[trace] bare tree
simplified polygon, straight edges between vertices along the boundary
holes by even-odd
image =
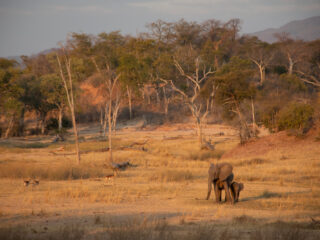
[[[284,32],[283,33],[279,33],[274,35],[278,40],[280,44],[280,48],[283,53],[287,59],[288,63],[288,73],[289,75],[293,74],[295,66],[300,62],[302,61],[304,56],[305,56],[305,49],[302,47],[304,46],[303,41],[299,40],[296,41],[291,38],[290,37],[288,33]]]
[[[303,48],[305,49],[305,53],[301,62],[297,67],[294,73],[296,73],[302,81],[306,83],[316,87],[320,89],[320,40],[316,40],[307,44],[307,47]]]
[[[127,85],[126,84],[126,88],[128,100],[129,112],[129,117],[131,121],[132,118],[132,89]]]
[[[203,102],[200,98],[201,87],[204,82],[208,77],[209,75],[214,73],[213,71],[204,69],[200,73],[200,60],[198,56],[195,61],[195,71],[193,75],[186,74],[185,72],[177,60],[174,60],[174,63],[179,72],[185,79],[188,82],[190,93],[184,91],[177,87],[172,80],[167,80],[161,79],[165,82],[169,82],[173,90],[180,94],[191,111],[192,115],[195,120],[197,128],[197,132],[199,143],[201,148],[203,144],[203,134],[202,130],[204,121],[209,113],[209,98],[206,102],[205,108]]]
[[[266,43],[265,43],[258,41],[259,42],[253,41],[255,42],[250,42],[247,47],[247,57],[259,68],[260,80],[260,84],[261,86],[264,82],[266,77],[266,68],[268,67],[272,60],[274,56],[274,51],[273,51],[271,46]]]
[[[73,80],[71,68],[71,60],[69,56],[67,54],[64,48],[62,46],[62,48],[63,56],[62,54],[63,62],[64,63],[67,76],[66,77],[65,72],[62,66],[62,64],[58,54],[56,56],[58,63],[61,78],[63,81],[64,87],[66,92],[68,103],[70,110],[72,119],[73,129],[75,137],[76,153],[77,163],[80,164],[80,153],[78,137],[78,132],[76,123],[75,112],[74,96],[73,91]]]
[[[118,81],[121,75],[122,74],[118,74],[110,68],[109,64],[106,64],[105,68],[101,70],[94,58],[92,58],[92,60],[95,66],[97,71],[102,78],[103,80],[103,88],[102,90],[105,94],[106,100],[106,109],[105,107],[106,118],[104,118],[108,120],[108,133],[109,157],[109,161],[110,165],[113,161],[112,148],[112,128],[114,128],[115,130],[117,116],[120,104],[120,100],[119,89],[117,89],[118,85]]]

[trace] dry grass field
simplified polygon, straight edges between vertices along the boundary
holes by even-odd
[[[208,125],[204,132],[215,145],[215,150],[199,150],[196,136],[192,125],[179,124],[149,129],[121,128],[114,137],[114,162],[128,161],[134,165],[119,173],[117,177],[109,181],[105,180],[104,176],[112,174],[112,170],[105,167],[109,154],[100,150],[107,146],[107,142],[99,137],[98,126],[81,126],[81,142],[82,160],[80,165],[76,165],[72,136],[68,136],[67,141],[60,143],[52,143],[52,137],[39,137],[17,138],[0,141],[0,239],[202,239],[320,239],[320,143],[312,136],[302,139],[290,137],[283,133],[263,137],[244,146],[239,146],[237,132],[229,127],[218,125]],[[240,196],[240,201],[234,205],[215,203],[213,193],[210,200],[205,200],[207,192],[207,172],[210,162],[216,163],[224,161],[229,162],[234,166],[235,181],[244,182],[244,189]],[[24,186],[23,180],[31,178],[40,179],[39,185]],[[144,145],[132,145],[132,143],[144,143]]]

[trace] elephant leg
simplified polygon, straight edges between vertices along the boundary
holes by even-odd
[[[238,202],[239,200],[240,192],[239,190],[236,194],[236,196],[235,201]]]
[[[231,196],[232,199],[235,203],[236,199],[236,192],[235,188],[233,184],[232,183],[229,189]]]
[[[210,176],[208,178],[208,189],[207,198],[205,199],[209,200],[211,193],[212,188],[212,184],[214,184],[215,186],[215,184]]]
[[[216,199],[216,202],[219,203],[221,202],[221,191],[218,186],[217,187],[215,183],[214,187]]]
[[[229,185],[227,181],[226,181],[222,184],[224,184],[225,193],[227,202],[230,202],[232,204],[234,203],[234,199],[231,197],[230,192]]]

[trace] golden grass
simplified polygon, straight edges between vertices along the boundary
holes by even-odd
[[[235,147],[237,143],[236,137],[228,135],[218,138],[215,151],[199,150],[196,137],[188,132],[184,133],[180,131],[163,131],[119,132],[115,139],[114,162],[129,161],[136,166],[119,172],[119,176],[110,182],[105,182],[104,176],[112,173],[112,170],[102,167],[108,162],[108,152],[94,152],[105,147],[107,142],[89,135],[85,137],[86,141],[80,144],[81,151],[93,151],[82,155],[80,166],[75,164],[74,146],[71,141],[66,143],[52,144],[42,148],[21,148],[16,146],[8,147],[0,144],[0,207],[0,227],[9,223],[13,226],[21,223],[25,223],[31,219],[39,221],[43,228],[43,219],[53,220],[57,218],[63,223],[77,223],[82,218],[89,222],[85,235],[96,231],[114,235],[114,239],[125,239],[120,233],[136,234],[142,238],[152,236],[157,239],[159,231],[154,223],[146,223],[150,230],[143,232],[140,223],[120,225],[125,221],[120,221],[119,225],[107,227],[105,217],[111,214],[124,218],[128,216],[138,216],[142,213],[166,218],[166,238],[184,236],[184,239],[200,239],[213,233],[212,223],[224,225],[215,236],[218,240],[234,236],[234,232],[249,227],[254,229],[258,226],[280,220],[286,222],[296,221],[306,224],[311,221],[311,217],[320,220],[320,164],[317,148],[308,147],[308,152],[304,152],[304,148],[283,148],[260,155],[247,157],[241,156],[220,160],[221,154]],[[234,181],[244,182],[244,190],[240,195],[240,202],[232,206],[227,204],[215,205],[213,193],[209,201],[204,200],[207,192],[207,172],[210,162],[216,163],[221,161],[230,162],[234,167]],[[118,147],[127,146],[134,142],[143,142],[149,139],[144,147],[146,151],[135,149],[117,150]],[[23,187],[23,178],[40,178],[39,186]],[[185,134],[177,139],[163,141],[164,136],[175,136]],[[92,212],[102,212],[102,217],[91,219]],[[252,234],[242,238],[257,239],[260,233]],[[236,230],[225,230],[230,223],[235,226]],[[62,146],[66,149],[63,153],[55,150]],[[51,233],[63,231],[55,226]]]

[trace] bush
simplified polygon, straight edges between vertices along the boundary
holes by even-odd
[[[294,104],[290,104],[288,107],[281,110],[280,111],[277,117],[277,124],[278,130],[298,130],[303,134],[307,132],[312,126],[313,122],[313,117],[314,111],[313,107],[307,104],[295,103]]]

